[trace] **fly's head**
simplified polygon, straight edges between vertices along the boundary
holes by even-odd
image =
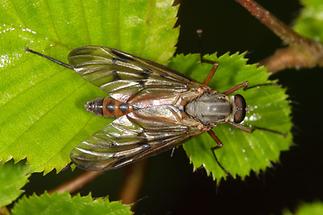
[[[97,98],[99,99],[92,100],[87,102],[84,107],[85,107],[86,111],[94,113],[97,115],[103,115],[103,99],[101,98]]]
[[[238,94],[231,96],[232,106],[232,113],[230,116],[229,121],[237,124],[241,123],[244,119],[246,115],[247,110],[246,103],[246,102],[243,96],[239,94]]]

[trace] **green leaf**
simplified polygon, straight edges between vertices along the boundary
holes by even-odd
[[[83,109],[84,103],[91,99],[104,96],[103,92],[80,77],[75,72],[62,67],[23,50],[28,47],[65,62],[69,52],[74,48],[90,44],[114,47],[164,64],[174,53],[178,35],[178,29],[173,28],[176,21],[177,7],[172,6],[174,0],[95,0],[91,1],[79,0],[12,0],[1,2],[0,7],[0,124],[0,161],[6,161],[13,158],[17,161],[26,158],[33,171],[50,171],[54,168],[59,171],[70,162],[69,154],[72,148],[92,134],[106,125],[108,120],[94,116]]]
[[[303,6],[303,8],[294,25],[294,29],[301,34],[310,38],[323,42],[323,21],[322,17],[323,9],[323,1],[319,0],[301,0],[301,2]]]
[[[31,175],[27,173],[28,171],[27,166],[19,163],[15,164],[12,162],[8,162],[8,163],[0,165],[0,207],[2,207],[11,203],[17,198],[18,198],[22,192],[24,191],[20,189],[28,182],[28,177]]]
[[[255,126],[278,131],[286,135],[278,134],[262,130],[256,130],[252,133],[247,133],[238,129],[225,125],[220,125],[213,129],[224,145],[222,148],[215,151],[216,156],[220,164],[234,177],[239,176],[243,178],[249,174],[252,169],[257,173],[267,167],[270,167],[272,162],[277,162],[281,151],[288,150],[292,142],[291,127],[292,127],[290,115],[291,109],[284,90],[277,84],[266,86],[260,86],[246,90],[240,90],[237,92],[245,97],[249,110],[243,124],[247,126]],[[243,54],[226,54],[219,57],[213,56],[205,56],[205,58],[218,62],[219,66],[209,86],[221,92],[235,85],[244,81],[248,81],[250,86],[267,83],[276,83],[268,80],[268,73],[265,68],[247,64]],[[211,148],[216,145],[214,140],[206,133],[191,139],[184,144],[184,148],[195,169],[199,168],[203,166],[206,170],[208,174],[211,173],[214,179],[221,179],[227,176],[217,163]],[[182,72],[186,75],[199,82],[202,83],[209,71],[212,65],[203,63],[199,63],[200,59],[198,55],[177,55],[169,64],[172,68]]]
[[[58,215],[56,214],[65,215],[81,214],[102,215],[128,215],[132,214],[129,205],[123,205],[119,202],[109,202],[109,200],[100,198],[94,200],[91,196],[87,196],[83,197],[79,196],[79,195],[72,197],[67,193],[55,193],[50,195],[46,193],[40,196],[34,195],[28,198],[24,197],[16,204],[12,211],[12,215],[26,215],[35,214]]]
[[[292,213],[288,210],[286,210],[282,213],[285,215],[290,215],[294,214],[295,215],[322,215],[323,213],[323,206],[322,202],[312,202],[314,203],[309,203],[303,204],[297,209],[295,213]]]

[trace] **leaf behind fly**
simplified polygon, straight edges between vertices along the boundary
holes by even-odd
[[[248,112],[243,124],[247,126],[256,126],[277,131],[281,134],[256,129],[253,133],[247,133],[227,125],[220,125],[213,129],[224,145],[222,148],[215,151],[216,157],[221,165],[234,177],[239,176],[243,178],[248,175],[253,171],[257,173],[272,165],[272,162],[278,162],[281,151],[288,150],[292,142],[291,127],[292,127],[290,115],[291,111],[288,99],[284,89],[273,81],[268,81],[268,74],[264,68],[246,64],[247,59],[245,59],[243,54],[225,54],[219,57],[215,55],[205,56],[205,58],[218,62],[219,66],[210,84],[212,88],[222,92],[239,83],[244,81],[248,81],[250,86],[266,83],[272,83],[272,85],[255,87],[248,90],[240,90],[237,92],[245,97],[248,107]],[[203,134],[188,141],[184,144],[184,148],[195,169],[204,167],[208,174],[212,174],[213,179],[219,179],[226,178],[226,174],[219,166],[215,159],[211,148],[215,146],[215,141],[206,133]],[[212,65],[203,63],[201,65],[198,55],[177,55],[169,64],[172,68],[182,72],[195,80],[202,82],[207,75]]]
[[[294,23],[294,29],[299,33],[307,37],[323,42],[323,21],[322,17],[323,9],[323,2],[319,0],[301,0],[302,8],[302,9],[299,15]]]
[[[125,205],[117,201],[110,201],[106,198],[99,198],[93,199],[90,195],[84,196],[77,195],[72,197],[69,193],[55,193],[51,194],[45,193],[39,196],[33,195],[28,197],[23,197],[15,206],[12,211],[13,215],[43,214],[53,215],[56,214],[66,215],[75,214],[84,214],[99,215],[103,214],[116,215],[130,215],[134,213],[132,213],[129,205]]]
[[[19,163],[14,164],[11,160],[10,162],[0,165],[0,207],[2,207],[11,203],[17,198],[24,192],[21,188],[28,182],[28,178],[31,174],[28,174],[28,167]]]
[[[297,209],[293,210],[293,212],[287,209],[284,210],[282,214],[285,215],[319,215],[323,214],[323,203],[319,201],[316,201],[312,202],[304,202],[297,206]]]
[[[17,161],[25,158],[33,171],[50,171],[54,168],[59,171],[70,162],[69,154],[72,148],[98,130],[104,127],[110,121],[86,112],[83,107],[86,101],[99,97],[104,97],[104,93],[74,72],[30,53],[24,52],[27,47],[66,62],[68,53],[74,48],[91,44],[114,47],[164,64],[174,53],[179,29],[173,29],[176,21],[177,7],[172,6],[173,0],[149,0],[127,1],[103,0],[85,1],[73,0],[69,1],[59,0],[55,1],[37,0],[13,0],[1,2],[0,7],[0,149],[0,161],[6,161],[12,158]]]

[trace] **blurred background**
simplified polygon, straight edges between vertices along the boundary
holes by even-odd
[[[294,144],[290,151],[281,154],[281,162],[257,175],[253,173],[244,180],[230,178],[224,182],[216,184],[202,169],[192,173],[192,167],[182,148],[176,150],[173,157],[167,152],[149,159],[145,167],[145,173],[142,187],[138,195],[138,200],[134,203],[136,214],[250,214],[280,214],[284,208],[294,209],[299,203],[323,199],[323,160],[321,155],[323,151],[323,124],[323,113],[323,103],[322,99],[323,85],[323,69],[315,68],[316,69],[282,71],[272,77],[274,79],[279,79],[279,83],[287,88],[293,108],[294,136]],[[248,52],[247,56],[253,64],[272,54],[277,48],[282,47],[282,43],[274,34],[261,24],[244,9],[232,0],[201,0],[197,1],[181,0],[178,23],[181,27],[177,53],[187,53],[200,52],[204,54],[217,52],[221,54],[228,52]],[[81,193],[86,194],[91,192],[93,196],[108,196],[112,200],[119,200],[127,169],[111,171],[105,173],[83,189]],[[32,192],[42,193],[47,189],[52,189],[66,180],[80,173],[82,171],[64,171],[59,174],[51,173],[45,176],[41,174],[35,174],[30,178],[31,183],[24,187],[28,195]],[[286,23],[291,25],[300,12],[301,6],[297,0],[259,0],[257,1]],[[203,36],[200,44],[196,33],[196,29],[203,29]]]

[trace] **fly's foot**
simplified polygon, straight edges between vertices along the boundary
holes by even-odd
[[[205,132],[209,131],[211,128],[211,127],[203,125],[204,124],[199,124],[197,127],[200,131]]]

